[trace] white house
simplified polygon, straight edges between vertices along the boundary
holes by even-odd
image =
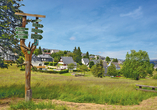
[[[116,66],[116,70],[120,70],[120,66],[119,66],[118,62],[113,62],[111,61],[108,66],[111,66],[111,63],[115,65]]]
[[[82,60],[82,64],[87,65],[88,67],[89,63],[89,59],[87,58],[82,58],[81,62]]]
[[[44,62],[42,62],[41,58],[37,57],[34,53],[32,56],[32,65],[42,70],[46,70],[46,65],[45,67]]]
[[[4,53],[0,48],[0,57],[4,59],[5,60],[9,60],[16,61],[18,57],[19,56],[15,53],[13,53],[9,50],[5,52],[7,53]]]
[[[74,70],[76,70],[76,66],[77,66],[76,62],[73,61],[72,57],[61,57],[59,62],[57,63],[62,65],[60,65],[60,69],[68,69],[68,64],[73,63],[75,65]]]

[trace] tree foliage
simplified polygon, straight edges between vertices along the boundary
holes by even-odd
[[[116,66],[112,63],[111,64],[108,68],[107,70],[107,74],[111,76],[117,76]]]
[[[78,49],[75,47],[73,53],[73,60],[78,63],[81,64],[81,60],[82,58],[81,54],[81,50],[79,46]]]
[[[23,13],[22,12],[19,8],[25,5],[21,4],[21,1],[23,0],[0,0],[0,48],[3,52],[4,53],[7,55],[8,54],[7,51],[10,51],[14,53],[15,52],[19,54],[21,50],[19,44],[18,45],[19,41],[19,40],[15,38],[14,39],[15,33],[15,27],[17,26],[21,26],[22,22],[22,16],[15,15],[15,12],[19,12]],[[0,65],[1,67],[5,67],[1,65]]]
[[[9,51],[13,52],[16,50],[14,49],[20,50],[20,48],[18,44],[19,40],[18,41],[15,37],[14,39],[15,33],[15,27],[17,26],[21,26],[22,20],[22,16],[15,15],[15,12],[23,12],[19,9],[22,5],[23,6],[25,5],[21,4],[20,3],[21,0],[1,0],[0,5],[0,48],[3,52],[7,54],[6,51],[11,50]]]
[[[149,57],[146,51],[139,50],[137,53],[135,50],[131,50],[131,53],[130,54],[127,52],[125,61],[123,65],[122,72],[124,76],[128,78],[132,78],[138,80],[140,79],[138,78],[145,78],[148,74],[152,75],[153,69],[152,67],[154,67],[150,64]]]
[[[71,64],[68,64],[68,69],[73,69],[75,65],[73,63],[69,63]]]
[[[118,62],[117,58],[115,59],[113,59],[112,62]]]
[[[92,62],[91,60],[89,63],[89,68],[93,68],[92,67],[94,64],[93,60]]]
[[[107,56],[105,60],[106,60],[108,64],[109,61],[111,61],[109,57]]]
[[[95,77],[99,77],[102,78],[104,73],[103,63],[101,59],[100,62],[93,66],[92,65],[91,71]]]
[[[89,68],[85,65],[80,65],[79,68],[82,73],[83,71],[85,76],[85,73],[88,69]]]

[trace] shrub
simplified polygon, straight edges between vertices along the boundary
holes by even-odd
[[[50,62],[45,62],[44,65],[48,65],[49,63]]]
[[[37,68],[36,67],[32,67],[31,70],[33,71],[37,71]]]
[[[53,62],[53,66],[56,66],[57,64],[57,62]]]
[[[155,70],[157,71],[157,67]]]
[[[153,77],[153,79],[157,79],[157,75],[156,73]]]
[[[52,66],[53,66],[53,62],[49,62],[49,65]]]

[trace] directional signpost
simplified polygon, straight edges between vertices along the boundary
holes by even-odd
[[[41,33],[43,33],[43,31],[39,29],[36,29],[32,28],[32,32]]]
[[[42,33],[44,32],[37,27],[42,28],[43,26],[42,24],[38,24],[41,20],[37,18],[40,17],[45,18],[45,16],[43,15],[32,14],[24,13],[17,13],[16,11],[15,15],[19,15],[23,16],[22,21],[22,27],[16,27],[15,30],[16,28],[16,33],[17,35],[15,37],[20,39],[20,45],[21,49],[25,56],[25,64],[24,62],[25,68],[25,101],[31,101],[32,97],[32,93],[31,84],[31,69],[32,63],[31,65],[32,55],[34,51],[35,51],[36,47],[39,43],[37,39],[41,39],[43,38],[42,36],[37,34],[38,33]],[[33,23],[33,27],[34,25],[35,29],[32,29],[32,32],[35,32],[35,34],[32,34],[31,37],[32,38],[34,39],[34,43],[31,45],[30,46],[30,41],[28,47],[25,45],[25,39],[28,39],[28,28],[25,28],[26,24],[26,18],[27,16],[31,16],[36,17],[36,18],[37,19],[32,21],[36,23]]]
[[[38,39],[41,40],[43,38],[42,35],[38,35],[37,33],[43,33],[43,30],[37,29],[39,28],[43,28],[43,25],[42,24],[38,24],[38,22],[42,21],[41,20],[37,18],[37,19],[32,22],[36,22],[37,23],[33,23],[32,26],[36,28],[35,29],[33,28],[32,27],[32,32],[35,32],[35,34],[31,34],[31,39],[34,39],[34,44],[36,47],[39,43]]]
[[[31,34],[31,39],[40,39],[41,40],[43,38],[42,35],[35,34]]]
[[[43,26],[44,25],[40,24],[33,23],[32,26],[36,27],[43,28]]]
[[[14,37],[21,39],[28,39],[28,31],[24,31],[27,30],[28,30],[28,28],[20,27],[16,27],[15,30],[16,28],[16,32],[14,33],[18,34]]]

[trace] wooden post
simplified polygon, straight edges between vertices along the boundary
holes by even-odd
[[[25,56],[25,101],[30,101],[32,97],[31,82],[31,66],[32,54],[36,48],[36,46],[33,46],[33,43],[31,47],[30,46],[30,42],[27,48],[25,44],[25,39],[20,39],[20,43],[21,49]],[[26,16],[23,16],[22,21],[22,27],[25,27],[26,23]]]
[[[32,98],[31,82],[31,64],[32,66],[31,62],[32,58],[32,54],[36,48],[36,47],[33,42],[31,46],[30,47],[30,43],[29,41],[28,48],[25,44],[25,39],[20,39],[20,47],[22,51],[25,56],[25,64],[24,62],[25,66],[25,101],[30,101]],[[46,18],[45,17],[44,15],[31,14],[25,13],[20,13],[16,12],[15,15],[21,15],[23,16],[22,21],[22,27],[25,27],[26,25],[26,16],[31,16],[36,17],[37,20],[39,16],[40,17]],[[37,26],[36,29],[38,29]],[[37,34],[36,32],[35,34]]]

